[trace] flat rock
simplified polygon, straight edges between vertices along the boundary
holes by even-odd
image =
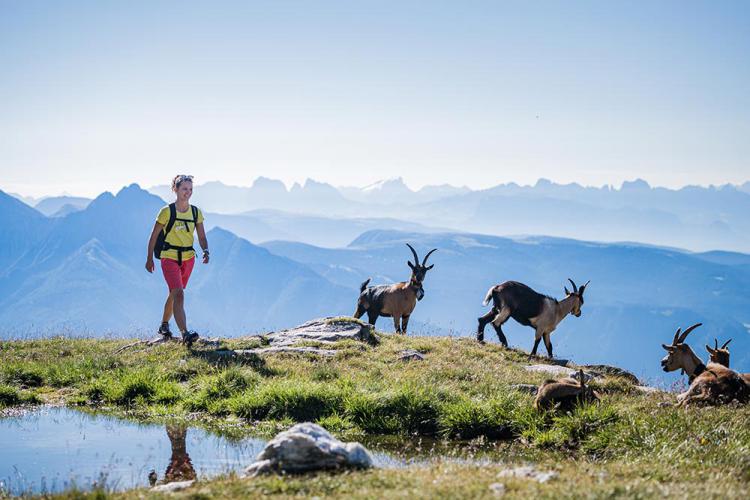
[[[289,429],[280,433],[270,441],[257,457],[256,461],[245,470],[248,475],[253,476],[264,473],[279,472],[299,473],[309,471],[348,468],[369,468],[373,466],[373,459],[369,452],[360,444],[355,442],[347,443],[339,441],[319,425],[307,422],[295,425]]]
[[[559,376],[569,376],[571,372],[571,369],[565,366],[552,365],[546,364],[535,364],[533,365],[524,366],[524,369],[531,372],[541,372],[553,374]]]
[[[639,379],[632,373],[619,367],[608,365],[584,365],[580,367],[588,372],[593,374],[596,376],[615,376],[624,378],[636,385],[640,385]]]
[[[294,328],[265,334],[264,338],[273,346],[287,346],[305,342],[334,343],[343,340],[354,340],[376,344],[377,340],[374,335],[372,326],[368,324],[353,318],[325,318],[312,320]]]
[[[424,354],[416,350],[408,349],[410,350],[404,350],[399,353],[399,360],[404,361],[421,361],[425,359]]]
[[[155,492],[168,493],[180,491],[189,488],[195,483],[195,479],[186,481],[173,482],[160,485],[151,488],[150,491]]]
[[[527,479],[536,481],[540,483],[545,483],[557,477],[559,473],[552,471],[540,471],[532,466],[521,466],[503,470],[498,473],[496,477],[506,477]]]

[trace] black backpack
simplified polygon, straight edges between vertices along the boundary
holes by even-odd
[[[191,205],[193,219],[191,220],[177,218],[176,204],[172,202],[169,206],[170,212],[169,220],[167,224],[159,234],[154,249],[154,258],[159,259],[162,251],[171,250],[177,250],[178,258],[178,264],[182,265],[182,253],[188,251],[194,251],[194,247],[183,247],[172,245],[165,240],[166,237],[173,227],[177,220],[184,222],[189,231],[191,227],[186,224],[193,223],[193,231],[197,223],[198,213],[197,207]]]

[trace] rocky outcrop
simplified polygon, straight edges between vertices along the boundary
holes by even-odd
[[[309,471],[348,468],[369,468],[373,466],[373,460],[369,452],[360,443],[344,443],[336,439],[321,426],[311,423],[300,423],[279,434],[267,444],[263,451],[257,456],[257,461],[246,469],[246,473],[252,476],[259,474],[277,472],[299,473]]]
[[[377,343],[372,326],[368,324],[353,318],[339,317],[341,318],[326,318],[309,321],[295,328],[270,333],[262,336],[272,347],[284,347],[293,346],[302,342],[313,342],[325,344],[330,344],[344,340],[353,340],[371,343]]]

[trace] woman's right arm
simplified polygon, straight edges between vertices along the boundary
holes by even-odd
[[[153,272],[154,268],[153,256],[154,250],[159,233],[161,232],[164,226],[158,222],[155,222],[148,244],[148,250],[147,259],[145,267],[149,273]]]

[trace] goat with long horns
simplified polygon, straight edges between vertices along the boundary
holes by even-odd
[[[747,403],[750,399],[750,386],[740,374],[718,363],[710,362],[706,365],[701,361],[684,341],[689,333],[702,324],[698,323],[683,331],[679,327],[675,333],[671,345],[661,344],[668,354],[661,361],[662,368],[666,372],[681,370],[687,374],[691,382],[688,390],[677,396],[677,405],[700,404],[709,404],[718,405],[734,401],[741,403]]]
[[[535,341],[530,355],[536,355],[539,343],[543,338],[549,357],[553,357],[550,335],[561,321],[570,313],[579,318],[584,300],[584,292],[589,282],[579,288],[570,278],[569,280],[573,288],[571,292],[564,286],[566,297],[559,301],[553,298],[538,293],[526,285],[515,281],[508,281],[489,289],[483,302],[485,306],[492,302],[493,306],[489,312],[478,319],[477,339],[480,343],[484,341],[484,328],[488,323],[492,323],[500,341],[504,346],[508,347],[507,339],[502,331],[502,325],[511,317],[521,324],[535,328]]]
[[[423,283],[427,271],[431,270],[435,265],[426,266],[427,261],[430,255],[438,249],[433,249],[425,256],[421,264],[417,253],[411,245],[406,243],[414,256],[414,263],[408,261],[407,263],[412,272],[409,282],[401,282],[390,285],[380,285],[368,287],[371,277],[361,284],[357,307],[354,317],[359,319],[366,311],[369,324],[375,325],[378,316],[393,317],[395,332],[406,334],[409,319],[418,301],[422,299],[424,295]]]

